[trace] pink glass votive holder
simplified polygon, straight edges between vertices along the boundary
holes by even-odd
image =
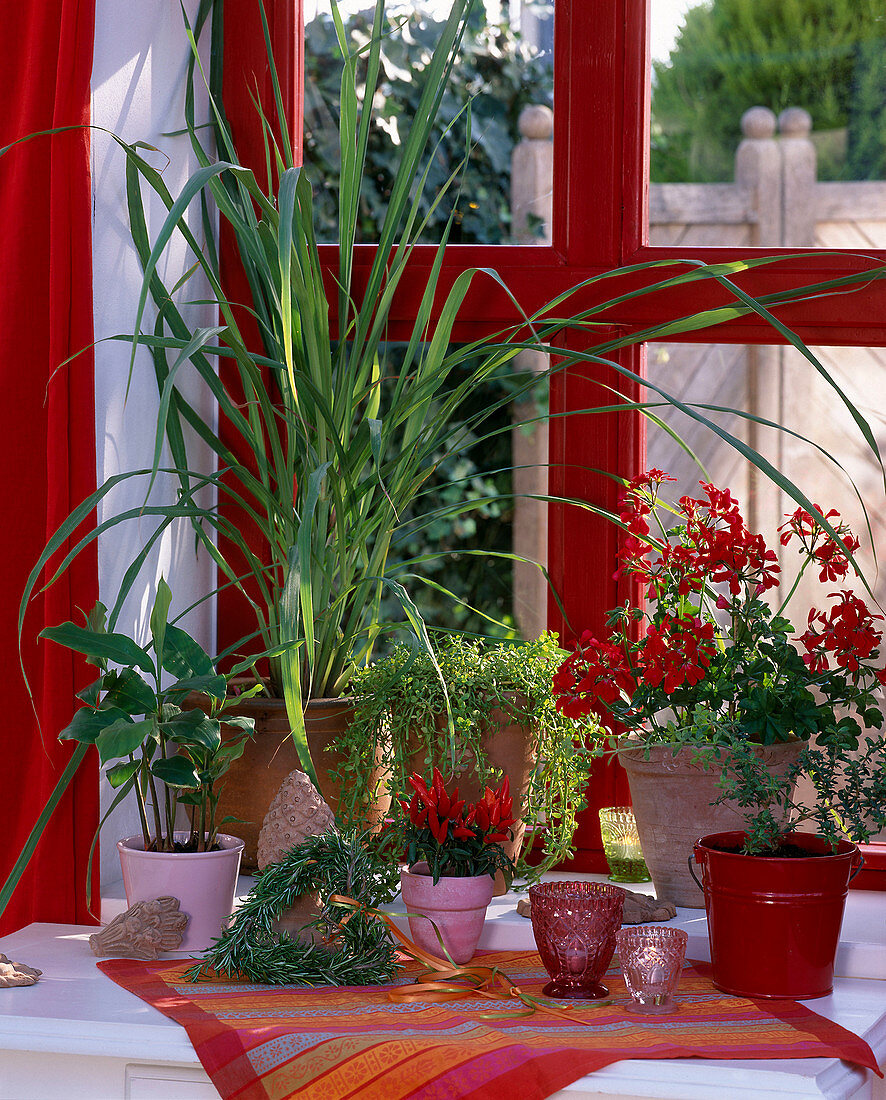
[[[624,894],[619,888],[605,883],[557,881],[539,884],[529,889],[533,933],[543,965],[552,980],[541,991],[548,997],[575,999],[598,999],[608,996],[609,990],[599,980],[611,961],[615,948],[615,935],[621,924]]]
[[[626,986],[631,996],[631,1003],[626,1006],[628,1011],[645,1014],[661,1014],[674,1012],[677,1006],[673,996],[680,979],[688,941],[688,933],[681,929],[665,927],[635,927],[621,929],[616,936],[618,954]]]

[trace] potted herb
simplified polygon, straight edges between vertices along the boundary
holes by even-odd
[[[227,714],[233,700],[228,695],[229,675],[218,673],[206,652],[183,630],[167,621],[172,592],[161,577],[150,619],[150,643],[141,645],[126,635],[107,631],[105,606],[98,602],[83,626],[70,622],[43,630],[41,636],[81,654],[99,669],[99,677],[77,696],[82,704],[58,738],[95,746],[111,787],[117,791],[113,806],[131,791],[138,807],[142,834],[118,842],[128,905],[166,895],[176,896],[190,918],[182,949],[204,949],[218,934],[231,913],[243,841],[221,832],[217,811],[221,780],[252,734],[252,719]],[[186,697],[195,692],[206,698],[206,711],[181,707]],[[239,732],[221,743],[222,721]]]
[[[441,772],[435,767],[427,783],[418,772],[410,777],[411,799],[398,798],[402,817],[395,821],[394,833],[404,841],[408,866],[401,871],[401,894],[407,910],[410,931],[417,946],[439,956],[442,947],[455,963],[467,963],[474,953],[482,931],[487,906],[492,899],[495,874],[501,871],[509,883],[514,871],[514,864],[501,845],[511,838],[513,804],[506,778],[495,792],[488,786],[474,804],[459,797],[458,787],[447,792]]]
[[[554,635],[547,633],[529,643],[492,643],[451,634],[433,640],[431,652],[399,644],[389,656],[355,673],[352,689],[355,696],[355,717],[338,744],[343,759],[338,775],[347,797],[342,810],[358,814],[370,796],[371,762],[382,756],[388,764],[386,783],[391,790],[403,790],[410,775],[438,765],[446,782],[456,781],[465,797],[474,798],[506,776],[514,796],[516,824],[506,850],[513,859],[541,836],[546,856],[534,874],[570,856],[576,813],[583,807],[589,763],[584,737],[598,728],[593,720],[579,723],[557,711],[550,679],[564,657]]]
[[[624,532],[620,567],[639,581],[650,604],[618,608],[610,614],[610,634],[603,642],[585,633],[554,679],[558,708],[573,716],[601,706],[629,732],[627,736],[604,735],[595,744],[597,754],[617,753],[628,772],[641,841],[658,894],[673,897],[674,867],[686,862],[699,835],[708,847],[732,849],[732,859],[769,861],[771,875],[785,879],[785,860],[817,864],[819,874],[836,861],[843,888],[829,890],[838,903],[837,917],[826,922],[832,934],[831,970],[854,845],[886,824],[884,750],[883,721],[876,693],[886,676],[878,661],[882,633],[864,601],[844,587],[859,542],[834,511],[799,509],[785,519],[780,542],[799,550],[801,566],[785,601],[772,606],[780,578],[776,555],[746,525],[732,495],[706,483],[700,496],[666,506],[659,493],[669,476],[654,470],[628,485],[621,502]],[[767,968],[773,980],[760,983],[745,954],[738,966],[761,995],[819,995],[829,988],[825,965],[810,982],[818,991],[809,994],[809,973],[789,976],[781,937],[774,935],[772,953],[782,952],[782,966]],[[817,569],[828,609],[810,609],[801,635],[782,612],[804,570]],[[798,797],[796,783],[804,775],[815,793],[811,806]],[[818,834],[804,839],[792,830],[805,819],[813,822]],[[704,784],[692,795],[690,777]],[[772,767],[774,752],[788,755]]]

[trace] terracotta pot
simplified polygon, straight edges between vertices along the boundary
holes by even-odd
[[[493,896],[493,879],[490,875],[463,877],[443,877],[434,885],[426,863],[417,863],[410,868],[401,870],[401,894],[408,913],[410,933],[415,944],[440,959],[444,956],[434,925],[439,931],[446,949],[457,964],[464,964],[472,958],[482,933],[487,907]]]
[[[244,753],[232,766],[224,778],[216,819],[231,815],[239,819],[236,828],[245,841],[243,870],[256,871],[258,838],[265,815],[282,782],[291,771],[301,769],[291,734],[284,700],[254,697],[231,709],[232,714],[255,718],[255,736],[247,742]],[[317,773],[321,794],[333,811],[337,811],[339,800],[338,786],[328,775],[340,765],[342,758],[332,747],[354,715],[350,699],[318,699],[307,703],[305,721],[308,743]],[[390,803],[390,796],[386,792],[375,802],[367,816],[366,827],[378,827],[383,822]],[[385,772],[380,759],[374,783],[383,791]]]
[[[502,845],[505,852],[512,860],[519,853],[526,829],[525,814],[530,783],[536,762],[535,738],[530,728],[514,719],[508,711],[497,708],[491,712],[489,724],[481,739],[481,749],[486,755],[490,766],[500,770],[508,779],[514,806],[514,815],[517,819],[513,832],[513,840]],[[483,793],[475,763],[467,765],[452,781],[458,785],[460,796],[471,802],[476,801]],[[424,750],[416,750],[410,760],[410,771],[428,775],[433,764],[426,761]],[[498,872],[495,881],[495,897],[506,893],[505,878]],[[436,720],[437,729],[444,729],[446,722],[445,715],[440,715]]]
[[[788,834],[787,840],[808,852],[808,856],[782,857],[753,856],[722,850],[741,846],[745,835],[741,830],[702,836],[695,847],[695,858],[700,867],[707,913],[714,983],[727,993],[754,998],[809,999],[826,995],[832,991],[835,958],[849,882],[863,862],[856,846],[844,839],[834,852],[822,837],[801,833]]]
[[[243,846],[243,840],[219,833],[218,838],[221,849],[213,852],[145,852],[142,836],[132,837],[119,841],[117,846],[120,857],[128,908],[139,901],[147,901],[166,896],[178,898],[180,911],[187,914],[189,919],[181,945],[182,951],[204,951],[218,937],[232,911]],[[175,832],[175,840],[186,841],[190,835],[188,831]]]
[[[715,761],[707,771],[701,763],[693,763],[691,750],[684,748],[674,757],[672,748],[660,746],[651,748],[648,761],[642,748],[619,752],[619,760],[627,773],[642,852],[658,898],[681,907],[704,908],[704,897],[691,875],[687,864],[698,838],[706,834],[744,828],[744,819],[735,804],[710,804],[723,793],[716,783],[721,773]],[[804,743],[798,742],[756,747],[769,767],[777,775],[784,775],[796,760]]]

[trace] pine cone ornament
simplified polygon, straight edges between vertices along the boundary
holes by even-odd
[[[335,825],[334,814],[304,772],[295,769],[284,779],[265,816],[258,841],[257,862],[259,869],[278,861],[288,850],[308,837],[326,832]]]

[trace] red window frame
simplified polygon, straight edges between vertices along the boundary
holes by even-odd
[[[551,246],[450,246],[445,260],[439,300],[460,272],[469,267],[495,267],[527,313],[589,277],[620,266],[670,258],[719,262],[761,253],[755,249],[650,247],[647,243],[648,199],[650,0],[555,0],[555,42],[554,217]],[[552,507],[549,532],[550,570],[570,626],[551,601],[550,622],[565,644],[582,628],[601,629],[606,611],[623,596],[612,576],[617,558],[614,527],[577,508]],[[634,414],[556,417],[551,424],[551,493],[612,507],[616,501],[613,483],[594,470],[611,470],[630,477],[644,466],[644,433]],[[886,346],[886,283],[876,282],[845,297],[818,300],[782,309],[778,315],[810,344]],[[849,253],[818,252],[799,259],[788,249],[766,249],[766,255],[784,255],[784,262],[746,273],[741,286],[756,295],[869,269],[872,258],[883,263],[886,252],[872,252],[869,259]],[[642,327],[722,301],[724,294],[715,284],[697,283],[677,294],[646,296],[609,319],[621,328]],[[592,780],[588,805],[577,835],[578,854],[573,869],[604,869],[595,809],[624,800],[628,789],[615,767],[598,770]],[[472,339],[519,320],[507,296],[491,281],[477,280],[453,334],[455,339]],[[282,76],[293,118],[300,117],[302,43],[300,0],[279,0],[272,8],[274,38],[284,44]],[[571,368],[552,381],[551,410],[564,413],[606,403],[584,369]],[[391,318],[407,328],[418,304],[435,247],[417,247],[412,260],[413,278],[404,281]],[[774,343],[778,334],[762,321],[747,318],[716,328],[716,342]],[[256,28],[243,22],[254,0],[226,0],[227,48],[240,55]],[[225,100],[233,124],[255,116],[244,90]],[[619,363],[642,374],[643,349],[631,348],[618,352]],[[868,863],[877,866],[886,889],[886,845],[868,846]],[[357,249],[355,278],[370,267],[374,248],[368,244]],[[320,255],[332,271],[336,266],[336,246],[323,246]],[[686,341],[711,342],[711,333],[686,336]]]

